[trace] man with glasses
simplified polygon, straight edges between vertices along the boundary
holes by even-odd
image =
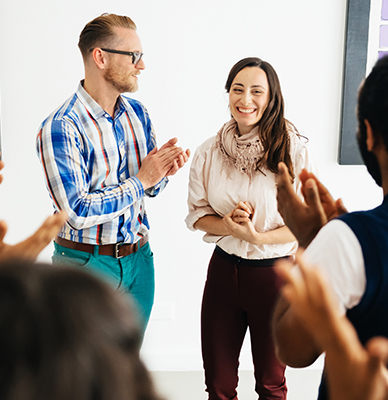
[[[122,94],[136,91],[138,87],[138,76],[145,67],[140,39],[136,31],[136,25],[129,17],[112,14],[105,14],[88,23],[80,34],[79,44],[85,67],[85,78],[79,85],[77,92],[42,123],[37,139],[37,151],[43,167],[47,187],[55,209],[67,211],[68,221],[55,240],[53,262],[81,266],[106,278],[118,288],[130,292],[137,306],[144,331],[148,321],[154,299],[154,272],[153,257],[148,241],[149,225],[144,205],[144,196],[153,197],[160,193],[168,182],[168,176],[173,175],[186,163],[190,154],[189,150],[184,151],[176,146],[177,139],[171,139],[158,150],[152,125],[147,111],[141,103]]]

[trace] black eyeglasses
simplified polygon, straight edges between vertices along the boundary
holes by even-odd
[[[137,65],[140,61],[143,55],[143,53],[137,52],[129,52],[125,51],[102,48],[100,49],[103,50],[103,51],[116,54],[120,54],[130,56],[132,57],[132,63],[135,65]],[[90,50],[93,51],[93,49]]]

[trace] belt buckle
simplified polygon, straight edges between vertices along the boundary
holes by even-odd
[[[124,256],[120,256],[119,253],[120,249],[119,251],[120,246],[125,242],[119,242],[121,243],[116,243],[115,246],[115,253],[114,255],[116,259],[120,259]]]

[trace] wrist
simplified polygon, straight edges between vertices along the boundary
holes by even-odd
[[[254,235],[254,243],[252,244],[257,245],[261,245],[265,244],[263,240],[263,233],[258,232],[256,231]]]
[[[153,186],[150,182],[145,179],[140,172],[139,172],[136,176],[142,185],[144,190],[145,191]]]

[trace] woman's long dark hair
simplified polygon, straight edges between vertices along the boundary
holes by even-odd
[[[278,162],[284,162],[287,166],[293,181],[295,177],[294,169],[290,154],[290,140],[288,131],[290,128],[297,131],[293,124],[284,118],[284,102],[278,77],[272,66],[268,63],[256,57],[250,57],[241,60],[234,65],[229,74],[225,87],[228,94],[233,81],[238,73],[243,69],[249,67],[256,67],[262,69],[266,74],[270,90],[270,98],[266,109],[258,124],[260,139],[264,148],[264,152],[263,156],[257,163],[257,170],[261,171],[265,167],[275,174],[278,174]]]

